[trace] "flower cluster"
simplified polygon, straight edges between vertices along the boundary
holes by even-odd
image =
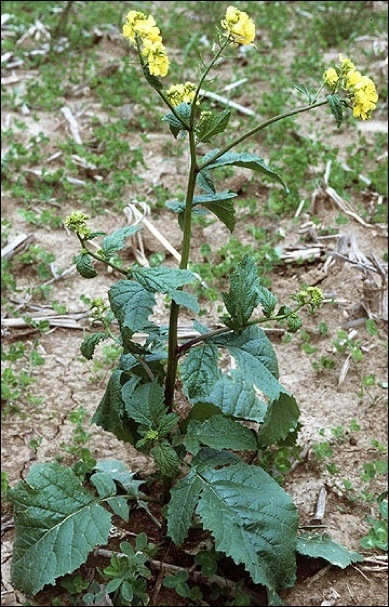
[[[321,306],[323,302],[323,294],[320,288],[314,287],[308,287],[302,290],[294,296],[298,304],[303,305],[309,305],[312,311],[317,308]]]
[[[80,211],[73,211],[65,220],[65,224],[68,229],[74,232],[80,236],[84,240],[89,238],[93,231],[87,226],[86,222],[89,218],[89,216]]]
[[[123,36],[129,39],[140,52],[146,63],[150,74],[157,77],[159,76],[163,77],[167,75],[169,67],[169,60],[167,56],[166,50],[162,42],[162,37],[154,19],[151,15],[147,16],[139,11],[131,11],[127,14],[125,23],[123,26]]]
[[[353,62],[348,58],[341,55],[339,57],[340,64],[334,68],[330,68],[325,71],[323,75],[324,83],[335,92],[337,91],[340,86],[348,93],[352,108],[354,117],[364,120],[369,119],[373,110],[375,109],[378,96],[373,80],[361,74],[356,68]]]
[[[238,44],[252,45],[255,37],[255,25],[252,19],[244,12],[239,10],[233,6],[229,6],[226,11],[225,17],[221,23],[222,27],[226,30],[226,34],[229,39]]]
[[[196,89],[196,85],[188,81],[183,84],[179,84],[173,85],[165,92],[170,101],[173,106],[177,106],[181,103],[186,103],[190,104],[193,100],[195,95]]]

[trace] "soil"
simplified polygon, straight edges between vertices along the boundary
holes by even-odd
[[[309,356],[302,348],[303,339],[297,333],[289,343],[283,343],[283,335],[268,333],[278,355],[282,384],[295,395],[301,411],[302,426],[299,437],[302,460],[285,479],[285,488],[292,496],[299,511],[301,525],[323,525],[332,538],[348,548],[372,557],[383,553],[361,550],[360,541],[369,528],[365,517],[373,511],[373,503],[349,499],[342,480],[348,479],[358,494],[367,488],[360,475],[364,464],[382,457],[370,440],[387,444],[387,394],[380,384],[387,381],[387,319],[380,317],[377,298],[372,298],[361,266],[335,256],[329,265],[328,256],[335,251],[341,237],[363,256],[375,255],[380,260],[387,246],[386,226],[364,225],[350,215],[348,224],[337,225],[339,209],[322,189],[315,202],[315,213],[322,227],[337,229],[335,236],[326,240],[318,239],[318,227],[311,224],[309,215],[281,220],[269,219],[268,230],[284,234],[282,249],[322,245],[322,253],[312,261],[279,263],[271,275],[272,290],[281,302],[304,284],[320,286],[327,301],[315,316],[304,315],[304,329],[319,352]],[[89,427],[88,422],[104,392],[110,369],[82,359],[79,349],[83,333],[91,328],[88,319],[82,319],[72,328],[53,327],[39,336],[27,330],[3,327],[4,347],[21,339],[26,346],[37,347],[46,363],[34,371],[37,383],[29,389],[33,394],[44,397],[44,404],[36,407],[24,403],[19,412],[7,412],[2,421],[2,460],[11,485],[24,478],[33,463],[52,460],[59,454],[68,458],[61,445],[70,443],[75,429],[68,416],[82,406],[86,413],[86,428],[93,434],[87,445],[95,459],[122,459],[142,480],[154,469],[151,459],[95,426]],[[321,561],[300,558],[298,565],[298,577],[294,588],[281,592],[286,605],[387,605],[387,574],[383,568],[369,561],[343,570]],[[128,524],[115,520],[107,550],[117,550],[122,538],[130,540],[142,530],[159,548],[156,560],[189,569],[193,564],[193,548],[203,536],[195,529],[187,542],[180,550],[167,543],[163,531],[142,510],[134,510]],[[29,236],[29,241],[55,253],[56,266],[63,269],[70,268],[78,251],[76,239],[63,228],[55,230],[27,224],[18,213],[17,202],[5,192],[3,198],[3,216]],[[73,272],[53,283],[52,299],[66,305],[69,316],[88,310],[79,295],[106,298],[108,288],[118,276],[101,270],[97,279],[87,281]],[[151,133],[145,155],[147,167],[140,171],[145,181],[173,188],[180,176],[180,169],[174,161],[164,162],[164,147],[171,137],[161,133]],[[20,606],[28,599],[10,581],[13,534],[11,509],[6,504],[2,512],[4,525],[2,536],[2,604]],[[66,137],[66,126],[61,115],[40,111],[38,123],[27,115],[23,119],[29,126],[26,139],[38,128],[55,142]],[[161,572],[156,561],[150,582],[150,605],[190,605],[189,601],[161,586]],[[19,306],[19,314],[31,314],[37,302],[28,300],[26,288],[40,284],[34,269],[21,268],[14,302]],[[354,341],[359,340],[363,355],[363,361],[349,360],[349,370],[345,373],[348,353],[334,353],[331,341],[342,328],[353,333]],[[150,220],[176,249],[180,249],[180,232],[167,210],[151,212]],[[195,226],[195,259],[201,243],[208,242],[216,249],[226,242],[227,231],[218,225],[205,227]],[[126,224],[126,218],[107,208],[105,214],[93,218],[93,228],[107,232]],[[324,440],[331,440],[337,472],[331,474],[315,455],[314,445]],[[265,205],[267,192],[251,174],[241,171],[238,176],[244,184],[244,193],[257,196],[259,205]],[[54,597],[66,600],[62,588],[47,588],[29,601],[31,605],[50,605]],[[219,573],[234,584],[246,575],[226,558],[221,564]],[[351,201],[352,209],[369,208],[377,203],[377,196],[367,188],[364,195]],[[95,551],[81,570],[89,576],[96,565],[103,569],[108,563],[107,557]],[[164,248],[145,228],[144,244],[146,257]],[[215,304],[204,302],[205,318],[209,326],[217,326],[219,313]],[[264,589],[246,581],[254,604],[267,605]],[[320,372],[311,365],[320,355],[333,358],[335,367]],[[324,488],[326,492],[326,509],[320,521],[314,518],[319,493]],[[377,496],[386,490],[386,482],[379,475],[367,487]],[[244,242],[251,242],[243,223],[237,224],[236,235]],[[154,314],[158,321],[166,322],[166,309],[162,300]],[[365,319],[373,317],[378,331],[373,335],[366,330]],[[96,115],[103,112],[85,95],[82,101]],[[208,586],[198,579],[205,601],[210,600]],[[331,428],[344,428],[344,436],[337,440],[331,433]],[[327,324],[329,338],[322,339],[318,323]],[[363,387],[363,379],[372,374],[376,380],[373,386]],[[2,117],[7,125],[20,116],[15,112]],[[82,133],[88,130],[88,116],[79,120]],[[193,319],[184,315],[179,322],[187,328]],[[360,430],[350,430],[351,419],[358,422]],[[160,509],[155,505],[155,518],[162,520]],[[132,141],[138,146],[140,136],[134,132]],[[80,102],[69,97],[69,106],[74,107]],[[77,208],[63,208],[63,217]],[[340,136],[328,134],[339,146]],[[32,74],[19,72],[19,78],[26,79]],[[128,260],[133,260],[133,250],[128,247]],[[30,448],[33,439],[39,442],[38,448]],[[167,253],[167,264],[175,260]],[[47,302],[38,302],[41,311]],[[326,167],[317,167],[323,174]],[[318,431],[325,428],[325,437]]]

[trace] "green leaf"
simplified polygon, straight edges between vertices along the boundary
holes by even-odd
[[[343,120],[343,106],[340,97],[336,94],[332,94],[327,96],[327,100],[329,104],[332,113],[335,118],[338,127],[340,127]]]
[[[199,503],[196,511],[200,516],[204,527],[210,531],[215,539],[215,549],[231,557],[237,565],[242,563],[251,576],[254,583],[264,585],[273,590],[293,586],[295,579],[296,564],[295,560],[296,538],[298,519],[296,510],[291,499],[275,480],[259,467],[240,462],[235,465],[219,469],[205,469],[201,474],[203,485]]]
[[[293,84],[294,88],[305,96],[306,96],[308,103],[308,105],[310,105],[312,101],[312,96],[311,94],[305,85],[301,85],[296,82],[291,83]]]
[[[297,537],[297,552],[305,556],[308,556],[312,558],[322,558],[334,565],[343,569],[353,563],[363,561],[363,556],[356,552],[349,551],[349,550],[333,541],[330,537],[325,534],[303,534]]]
[[[211,171],[205,169],[201,171],[200,171],[197,176],[197,183],[198,187],[211,194],[216,192],[215,186],[213,180]]]
[[[257,387],[262,392],[271,399],[277,399],[280,394],[284,390],[278,380],[278,367],[277,358],[273,348],[269,340],[263,330],[256,326],[249,326],[240,332],[214,338],[212,342],[218,345],[226,347],[236,361],[239,368],[245,377],[246,381],[252,381]]]
[[[219,134],[225,130],[228,124],[231,114],[230,110],[227,109],[215,115],[206,116],[205,118],[201,119],[197,132],[197,137],[199,142],[203,142],[208,143],[213,135]]]
[[[57,578],[73,572],[85,562],[90,552],[98,545],[105,545],[108,540],[111,524],[111,514],[98,504],[95,497],[82,487],[79,479],[69,467],[64,467],[55,462],[32,465],[26,480],[10,490],[8,496],[14,507],[15,537],[11,574],[13,585],[28,596],[35,595],[47,584],[53,584]]]
[[[90,422],[102,427],[105,430],[114,434],[120,440],[127,442],[133,443],[135,438],[135,428],[131,423],[125,411],[125,406],[121,396],[122,388],[121,379],[123,371],[117,370],[111,374],[105,393],[98,406]],[[138,383],[139,378],[136,378],[131,381]]]
[[[270,179],[279,183],[288,191],[288,189],[279,174],[271,169],[264,160],[257,156],[249,153],[242,153],[228,152],[224,154],[214,162],[207,166],[207,171],[223,166],[231,166],[231,165],[249,169],[253,171],[260,172]],[[203,159],[203,161],[207,161],[212,158],[212,155],[216,155],[219,151],[218,148],[207,154]]]
[[[103,472],[96,472],[91,476],[90,480],[95,487],[98,493],[99,497],[104,498],[114,496],[117,492],[117,488],[115,483],[111,477],[107,473]]]
[[[177,138],[179,132],[186,129],[185,125],[184,123],[188,124],[190,120],[191,110],[191,105],[184,102],[175,107],[175,111],[179,118],[178,119],[172,112],[166,115],[161,119],[168,123],[171,131],[174,137]],[[180,120],[181,117],[183,121]]]
[[[264,402],[260,400],[254,388],[252,380],[247,380],[243,373],[238,370],[232,370],[229,375],[223,374],[221,378],[215,385],[207,401],[219,407],[224,414],[238,419],[249,420],[259,423],[263,422],[267,411],[267,406]]]
[[[114,514],[121,517],[124,521],[128,522],[129,518],[130,510],[128,502],[126,498],[121,496],[114,496],[105,500],[112,510]]]
[[[177,482],[171,490],[171,499],[168,505],[166,517],[167,519],[167,534],[173,541],[177,545],[182,544],[186,538],[191,524],[193,514],[198,502],[199,496],[203,486],[202,479],[195,474],[193,469],[188,474]]]
[[[163,476],[172,477],[177,476],[179,471],[179,459],[176,452],[173,448],[168,441],[160,441],[156,446],[152,448],[150,452],[153,457],[158,469]]]
[[[117,251],[123,249],[125,239],[132,236],[140,230],[140,226],[135,226],[133,225],[120,228],[104,238],[102,242],[102,250],[106,258],[108,259]]]
[[[221,372],[218,368],[218,350],[216,346],[209,344],[201,344],[201,345],[191,348],[184,361],[181,365],[182,373],[183,388],[184,392],[192,404],[200,401],[205,397],[209,395],[214,385],[221,376]]]
[[[222,451],[213,449],[208,447],[203,447],[200,451],[192,460],[192,465],[200,475],[204,469],[213,468],[220,466],[225,466],[234,465],[241,462],[240,458],[235,454],[230,451]]]
[[[93,359],[95,349],[98,344],[102,341],[108,338],[110,336],[105,332],[97,332],[93,334],[86,337],[81,344],[80,349],[82,354],[86,359],[91,360]]]
[[[265,418],[258,435],[258,446],[265,447],[273,444],[277,444],[283,440],[292,432],[297,428],[300,414],[298,406],[294,397],[286,392],[281,392],[277,400],[273,400],[269,406]]]
[[[267,289],[258,283],[257,289],[259,302],[261,304],[263,312],[266,317],[270,317],[272,315],[277,304],[277,300],[275,296]]]
[[[239,451],[256,450],[256,441],[253,432],[239,423],[229,419],[222,415],[218,414],[211,417],[203,422],[195,421],[194,420],[189,423],[185,440],[185,444],[188,450],[195,456],[200,449],[200,444],[207,445],[216,449],[229,449]]]
[[[230,277],[230,292],[222,294],[225,305],[231,317],[225,324],[236,330],[243,328],[249,320],[259,301],[258,289],[259,283],[256,264],[252,257],[245,255]]]
[[[163,83],[156,77],[150,74],[150,72],[147,66],[143,66],[143,71],[145,78],[150,85],[155,89],[160,91],[163,90]]]
[[[153,293],[166,293],[193,282],[196,281],[196,276],[188,270],[160,266],[151,268],[150,267],[138,268],[132,270],[132,277],[147,290]]]
[[[164,402],[164,391],[161,385],[153,382],[136,386],[130,381],[123,386],[122,393],[122,397],[125,404],[126,411],[129,417],[137,422],[146,426],[157,426],[159,421],[165,414],[166,408]]]
[[[83,278],[90,279],[96,277],[97,273],[93,265],[93,259],[88,253],[84,251],[76,257],[76,268],[79,273]]]
[[[232,192],[225,191],[220,193],[209,194],[202,196],[196,196],[194,199],[194,205],[200,205],[204,207],[215,214],[224,225],[232,232],[235,225],[235,211],[231,199],[236,197],[238,195]]]
[[[127,493],[137,498],[143,495],[139,488],[145,481],[134,480],[135,473],[129,470],[122,460],[98,460],[95,469],[98,472],[103,472],[109,475],[112,479],[120,484]]]
[[[200,312],[200,307],[197,298],[190,294],[183,291],[173,290],[168,293],[172,298],[178,305],[183,306],[187,308],[197,314]]]
[[[116,284],[111,287],[108,292],[109,299],[112,310],[121,327],[126,327],[133,332],[140,331],[150,324],[148,319],[156,302],[153,294],[138,283],[130,280],[119,280]]]

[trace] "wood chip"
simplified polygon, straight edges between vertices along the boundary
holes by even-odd
[[[70,128],[71,134],[75,142],[80,145],[83,143],[80,135],[79,128],[78,124],[70,108],[65,106],[60,109],[60,110],[64,116],[68,123]]]

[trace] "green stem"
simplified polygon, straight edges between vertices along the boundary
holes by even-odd
[[[120,273],[126,276],[127,276],[130,269],[125,270],[122,268],[111,262],[107,260],[103,257],[92,251],[85,246],[85,242],[77,233],[77,237],[78,237],[84,251],[85,251],[92,257],[98,261],[99,261],[109,266]]]
[[[189,132],[190,164],[184,215],[184,225],[181,258],[179,269],[186,269],[189,261],[191,234],[192,208],[195,187],[198,170],[196,160],[196,146],[195,137],[193,132]],[[178,343],[177,332],[178,328],[179,306],[176,302],[172,301],[171,305],[169,325],[168,354],[167,372],[165,386],[165,403],[169,409],[172,409],[174,400],[174,392],[177,373],[178,359]]]
[[[198,98],[200,94],[201,88],[207,76],[212,68],[215,64],[230,41],[227,37],[224,43],[220,47],[216,54],[214,56],[202,75],[198,84],[192,104],[190,120],[190,125],[191,129],[193,129],[195,114],[195,110],[197,103]]]
[[[177,357],[181,356],[188,350],[193,346],[205,341],[207,341],[219,335],[235,331],[228,327],[222,327],[222,328],[211,331],[203,335],[199,335],[199,336],[183,344],[177,348]],[[306,304],[301,304],[286,314],[270,317],[265,317],[255,320],[251,321],[246,324],[244,328],[251,326],[260,324],[266,322],[285,320],[286,319],[294,314]]]
[[[328,103],[327,100],[287,111],[261,123],[227,145],[211,158],[198,166],[198,170],[201,171],[214,163],[219,158],[231,149],[270,125],[286,118],[324,105]]]

